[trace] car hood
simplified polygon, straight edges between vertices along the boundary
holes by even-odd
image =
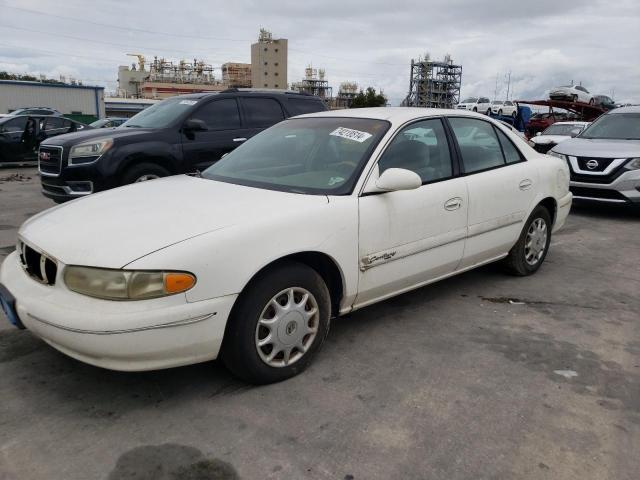
[[[640,157],[640,140],[591,139],[576,137],[565,141],[554,147],[554,151],[566,155],[583,157],[590,156],[600,158],[621,158]]]
[[[129,138],[148,134],[152,132],[158,132],[157,129],[117,127],[115,128],[92,128],[87,130],[60,135],[45,139],[42,143],[42,145],[60,146],[67,147],[86,141],[99,138]]]
[[[567,140],[571,138],[570,136],[558,135],[542,135],[538,136],[535,136],[531,138],[532,143],[543,145],[553,143],[559,143]]]
[[[286,215],[288,211],[306,209],[329,202],[326,196],[296,194],[248,187],[181,175],[127,186],[88,196],[47,210],[25,221],[18,234],[23,240],[66,264],[119,268],[143,256],[199,235],[276,215]]]

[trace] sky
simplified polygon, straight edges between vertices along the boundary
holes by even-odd
[[[410,61],[428,53],[432,59],[442,59],[446,53],[463,66],[462,97],[480,95],[505,100],[510,71],[510,99],[540,99],[554,86],[580,82],[593,93],[611,95],[618,102],[640,103],[640,0],[540,0],[523,2],[518,0],[385,0],[304,2],[300,0],[247,1],[157,0],[0,0],[0,69],[16,73],[44,74],[57,79],[62,74],[115,91],[118,65],[130,65],[135,59],[125,53],[142,53],[151,59],[155,56],[176,60],[198,58],[217,67],[228,61],[250,63],[250,44],[256,41],[261,26],[273,32],[274,38],[289,39],[288,82],[300,81],[308,64],[324,69],[335,94],[341,81],[355,81],[363,88],[370,86],[383,91],[391,105],[398,105],[409,91]]]

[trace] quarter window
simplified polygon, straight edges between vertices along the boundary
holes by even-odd
[[[248,126],[253,127],[265,127],[273,125],[283,120],[284,116],[282,109],[278,101],[270,98],[243,98],[244,111]]]
[[[505,164],[500,145],[493,127],[490,123],[480,120],[465,118],[449,118],[449,120],[461,152],[464,168],[466,173],[472,173],[504,165]]]
[[[197,110],[191,118],[201,120],[205,123],[210,130],[220,130],[238,128],[240,127],[240,117],[236,99],[222,99],[210,102]]]
[[[505,134],[498,129],[496,129],[498,136],[504,155],[507,164],[516,163],[522,161],[522,157],[520,153],[511,141],[507,137]]]
[[[440,119],[430,119],[411,124],[398,133],[382,156],[378,164],[381,175],[388,168],[401,168],[413,171],[419,175],[423,183],[444,179],[452,176],[452,166],[450,152],[444,128]]]

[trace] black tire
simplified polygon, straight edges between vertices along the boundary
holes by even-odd
[[[502,116],[503,111],[501,110],[503,109],[499,109],[498,111],[498,115],[501,116]]]
[[[484,113],[488,116],[490,116],[491,112],[491,109],[490,108]]]
[[[516,119],[517,115],[517,112],[515,111],[513,111],[511,116],[512,116],[513,119]]]
[[[525,225],[517,242],[503,261],[503,264],[508,273],[518,276],[526,276],[535,273],[540,267],[544,261],[548,252],[551,236],[552,223],[550,214],[544,206],[538,205],[532,212]],[[541,257],[533,264],[527,262],[525,251],[528,232],[534,222],[540,218],[546,225],[546,241],[544,245],[544,250]]]
[[[577,95],[573,95],[572,98],[572,102],[574,102],[574,103],[578,101],[578,97]]]
[[[595,103],[595,101],[592,97],[589,102],[589,104],[593,106]]]
[[[159,165],[151,163],[140,163],[128,168],[121,177],[120,185],[126,185],[134,183],[144,176],[154,176],[158,178],[169,176],[170,172],[163,167]]]
[[[473,111],[473,112],[477,112],[478,111],[476,106],[475,108],[474,106]]]
[[[292,261],[283,261],[262,273],[249,284],[242,293],[234,306],[226,328],[221,355],[223,362],[234,375],[252,384],[265,384],[277,382],[293,377],[304,370],[310,363],[324,341],[329,331],[331,307],[330,295],[327,287],[321,276],[313,269],[303,264]],[[301,288],[311,293],[318,307],[317,332],[305,353],[291,364],[280,366],[269,365],[261,357],[256,344],[258,321],[272,299],[279,293],[293,287]],[[301,352],[296,349],[296,355]]]

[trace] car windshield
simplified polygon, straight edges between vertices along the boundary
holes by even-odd
[[[501,101],[493,101],[492,104],[495,105],[501,105],[504,103]]]
[[[145,109],[128,120],[121,126],[132,128],[138,127],[147,128],[163,128],[167,127],[179,116],[187,110],[192,108],[198,101],[199,99],[179,97],[172,97]]]
[[[580,138],[597,139],[615,139],[640,140],[640,113],[633,113],[623,114],[620,113],[616,114],[609,114],[603,115],[595,121],[580,134]]]
[[[389,123],[381,120],[355,118],[322,117],[293,119],[282,122],[266,130],[252,138],[203,172],[201,177],[219,181],[267,189],[309,194],[347,195],[351,192],[369,156],[389,127]]]
[[[470,97],[460,102],[463,103],[476,103],[478,99],[475,97]]]
[[[552,125],[543,131],[541,135],[553,135],[572,136],[572,132],[576,130],[581,130],[585,126],[578,124],[556,124],[558,123]]]

